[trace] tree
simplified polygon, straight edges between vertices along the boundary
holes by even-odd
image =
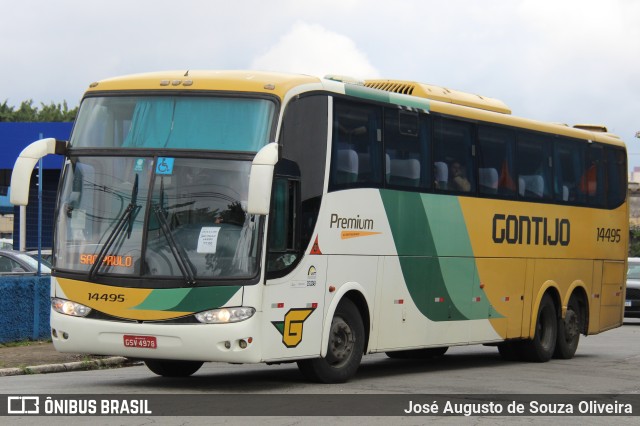
[[[632,226],[630,229],[629,242],[629,257],[640,257],[640,228]]]
[[[0,122],[70,122],[74,120],[78,111],[78,107],[69,110],[66,100],[61,104],[56,104],[52,102],[48,105],[40,102],[41,108],[33,107],[33,100],[29,99],[21,103],[18,109],[12,106],[9,106],[7,100],[0,104]]]
[[[18,110],[14,112],[13,121],[18,122],[37,122],[38,113],[37,108],[32,107],[33,101],[31,99],[22,102]]]
[[[0,122],[4,122],[11,121],[10,118],[12,117],[13,113],[13,108],[8,105],[6,100],[1,104],[0,105]]]

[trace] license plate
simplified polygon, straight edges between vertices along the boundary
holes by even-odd
[[[632,301],[628,300],[626,300],[625,303],[625,307],[631,307],[632,305]]]
[[[157,349],[157,340],[155,336],[145,336],[123,335],[124,342],[124,346],[127,347],[140,348],[153,349]]]

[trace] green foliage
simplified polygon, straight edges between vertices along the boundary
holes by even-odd
[[[65,100],[62,104],[56,104],[52,102],[49,104],[40,103],[40,108],[33,105],[33,100],[30,99],[26,101],[23,101],[17,109],[13,106],[9,106],[7,100],[0,104],[0,122],[70,122],[74,120],[78,111],[78,106],[70,110]]]
[[[630,227],[629,250],[629,257],[640,257],[640,227]]]

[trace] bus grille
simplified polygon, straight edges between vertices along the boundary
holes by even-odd
[[[382,90],[389,92],[393,92],[402,94],[411,95],[415,87],[413,84],[400,83],[396,82],[386,82],[375,81],[371,82],[366,82],[364,85],[367,87]]]
[[[181,317],[168,319],[164,320],[139,320],[127,319],[114,316],[96,310],[92,310],[86,317],[86,318],[116,322],[131,323],[152,323],[175,324],[200,324],[200,322],[196,319],[194,315],[189,315]]]

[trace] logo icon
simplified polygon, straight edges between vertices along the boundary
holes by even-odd
[[[315,267],[311,265],[308,271],[307,282],[307,286],[311,286],[311,287],[316,285],[316,278],[317,272]]]
[[[294,348],[299,345],[303,337],[303,323],[313,312],[316,308],[292,308],[284,315],[284,321],[272,321],[272,323],[279,332],[283,336],[282,341],[287,348]]]
[[[39,396],[9,396],[7,405],[8,407],[7,414],[39,414]]]

